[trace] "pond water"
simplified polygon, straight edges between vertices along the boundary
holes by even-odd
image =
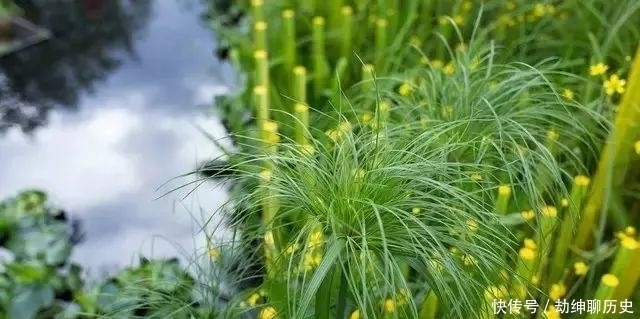
[[[53,40],[2,58],[0,64],[0,197],[13,196],[21,189],[34,188],[45,190],[54,204],[81,220],[86,240],[75,248],[73,259],[94,271],[104,271],[138,262],[138,256],[161,257],[179,256],[186,260],[204,251],[205,239],[200,230],[203,221],[214,216],[208,227],[210,233],[219,221],[215,211],[228,199],[224,190],[214,184],[202,184],[189,197],[183,198],[192,187],[155,199],[174,186],[185,184],[188,180],[180,179],[158,189],[165,181],[194,169],[200,161],[220,155],[220,151],[196,127],[201,127],[215,137],[223,137],[226,131],[212,115],[211,107],[214,96],[227,92],[236,81],[231,66],[215,59],[215,36],[201,16],[206,10],[204,1],[150,1],[89,1],[36,1],[38,6],[30,18],[52,30]],[[217,231],[216,236],[225,236],[224,231]]]

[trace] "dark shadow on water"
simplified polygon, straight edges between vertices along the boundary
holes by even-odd
[[[47,123],[48,115],[52,109],[59,108],[73,109],[77,108],[79,97],[82,93],[91,93],[97,83],[105,79],[107,75],[119,67],[124,57],[135,56],[134,40],[146,26],[152,13],[150,0],[130,0],[126,1],[98,0],[23,0],[19,2],[24,10],[27,18],[34,23],[49,29],[54,34],[52,39],[38,45],[0,58],[0,134],[13,127],[18,127],[28,134]]]

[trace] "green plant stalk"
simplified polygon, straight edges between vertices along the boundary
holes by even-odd
[[[314,78],[314,97],[319,97],[326,86],[328,73],[328,69],[326,56],[325,35],[325,22],[324,18],[317,16],[312,20],[312,55]]]
[[[274,278],[277,276],[276,264],[275,260],[277,256],[279,256],[276,244],[277,243],[275,231],[276,228],[274,224],[276,215],[277,205],[274,201],[276,200],[272,195],[272,191],[268,186],[272,177],[272,170],[266,169],[260,173],[260,183],[263,188],[262,209],[262,223],[266,228],[264,240],[265,258],[266,262],[265,263],[267,277]]]
[[[345,82],[345,78],[348,65],[348,61],[345,57],[341,57],[336,64],[334,73],[334,77],[332,81],[331,92],[335,93],[334,100],[339,101],[342,95],[341,84]]]
[[[447,57],[446,44],[449,43],[449,39],[452,31],[453,25],[452,27],[452,22],[449,17],[441,16],[438,20],[438,31],[441,35],[443,39],[447,41],[446,43],[442,42],[439,38],[436,47],[436,57],[442,61],[446,61]]]
[[[340,22],[342,18],[341,15],[341,10],[344,5],[344,0],[328,0],[328,10],[327,14],[328,18],[328,25],[330,30],[336,31],[340,30],[341,24]]]
[[[266,88],[263,86],[256,86],[253,90],[253,97],[255,109],[256,118],[256,122],[257,126],[261,129],[269,118],[269,100]],[[264,138],[264,136],[261,137]]]
[[[362,93],[365,94],[370,95],[371,91],[374,89],[375,85],[375,68],[373,65],[369,64],[364,64],[362,67]]]
[[[267,35],[266,31],[268,26],[266,22],[262,21],[256,21],[253,26],[253,31],[254,51],[267,51]]]
[[[307,133],[309,130],[309,109],[307,105],[300,103],[296,103],[294,107],[294,112],[296,120],[295,126],[295,140],[297,144],[302,146],[309,145]]]
[[[631,262],[639,249],[639,244],[635,239],[628,237],[624,237],[621,241],[617,252],[612,265],[611,266],[609,273],[614,275],[619,278],[624,280],[626,278],[623,277],[627,268],[633,268]]]
[[[388,21],[384,18],[380,18],[376,21],[375,38],[375,66],[379,69],[383,69],[384,65],[383,64],[385,60],[384,59],[388,44],[387,41],[388,25]]]
[[[515,270],[516,276],[511,280],[515,281],[512,284],[515,290],[514,293],[516,299],[523,300],[527,297],[528,286],[532,279],[536,273],[536,256],[537,252],[529,247],[524,247],[520,249],[518,258]]]
[[[616,300],[624,300],[630,298],[640,282],[640,271],[637,270],[637,267],[628,267],[622,271],[619,278],[621,279],[619,285],[616,289],[613,299]],[[629,265],[636,265],[640,264],[640,249],[637,248],[633,250],[633,254],[630,258]]]
[[[567,257],[569,253],[569,249],[574,231],[574,225],[578,220],[580,211],[587,192],[590,181],[588,177],[581,175],[574,177],[573,184],[569,198],[569,204],[564,215],[560,229],[559,236],[556,241],[556,246],[550,263],[551,267],[550,274],[550,282],[557,282],[561,278],[567,262]]]
[[[265,21],[264,6],[263,0],[251,0],[251,15],[252,21]]]
[[[293,98],[296,103],[308,104],[307,97],[307,80],[306,69],[302,66],[296,66],[293,70],[293,77],[294,77],[293,81],[292,94]]]
[[[605,300],[611,300],[615,292],[616,288],[619,284],[619,281],[617,277],[611,274],[605,274],[602,278],[600,283],[596,291],[593,300],[600,300],[603,304]],[[590,319],[598,319],[605,318],[605,314],[604,311],[599,311],[590,314],[585,318]]]
[[[285,72],[289,72],[293,69],[296,64],[296,37],[295,16],[295,12],[292,10],[285,10],[282,12],[283,42],[283,64],[285,68]]]
[[[419,319],[435,319],[437,314],[438,306],[438,298],[436,294],[432,290],[427,293],[421,306],[421,309],[419,315]]]
[[[536,234],[536,243],[538,247],[538,262],[536,275],[539,279],[542,287],[547,280],[543,281],[542,274],[546,274],[545,269],[546,269],[549,257],[552,247],[551,245],[553,241],[552,238],[557,225],[558,218],[557,217],[557,209],[552,206],[547,206],[542,209],[540,221],[540,232]]]
[[[341,35],[341,46],[340,48],[341,56],[347,59],[347,60],[351,60],[352,54],[353,54],[352,49],[353,34],[352,33],[353,15],[353,11],[352,7],[348,6],[344,6],[341,10],[341,27],[340,31]]]
[[[625,93],[622,97],[615,120],[614,129],[602,151],[590,194],[583,210],[574,244],[579,249],[588,249],[592,244],[594,227],[605,200],[605,191],[612,189],[616,189],[623,181],[626,174],[628,163],[633,153],[633,144],[638,134],[638,122],[640,122],[640,107],[638,103],[640,99],[640,48],[638,48],[627,81],[628,86]],[[609,177],[612,181],[609,186]],[[614,172],[612,177],[609,172]]]
[[[503,185],[498,188],[498,195],[496,199],[496,211],[498,214],[505,215],[508,213],[509,202],[511,197],[512,190],[510,185]]]
[[[259,50],[254,52],[255,70],[255,76],[254,80],[255,86],[263,86],[269,92],[269,64],[267,55],[266,51]]]
[[[386,18],[388,21],[388,32],[391,34],[395,34],[395,32],[397,32],[399,12],[399,5],[397,0],[388,0],[387,7],[386,12],[387,10]]]

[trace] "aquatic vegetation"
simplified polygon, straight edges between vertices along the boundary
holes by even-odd
[[[623,227],[638,224],[626,209],[636,201],[625,195],[614,206],[610,192],[626,189],[635,158],[634,94],[637,76],[630,58],[638,47],[638,4],[625,1],[613,9],[601,2],[450,1],[332,1],[322,2],[252,1],[238,6],[248,14],[249,29],[217,27],[231,45],[231,62],[247,72],[246,89],[216,104],[226,119],[238,149],[226,167],[236,173],[228,176],[237,194],[223,211],[230,213],[230,225],[242,234],[236,244],[248,251],[258,243],[265,259],[246,258],[264,267],[254,289],[261,291],[259,314],[284,318],[494,318],[502,300],[511,312],[513,301],[535,305],[547,318],[572,317],[560,300],[609,300],[617,290],[620,302],[632,300],[634,288],[618,289],[621,275],[635,288],[639,271],[625,268],[636,254],[636,235],[627,235],[626,244],[612,234]],[[618,33],[604,32],[601,26],[614,24]],[[266,35],[254,30],[265,24]],[[525,317],[525,310],[511,316]]]

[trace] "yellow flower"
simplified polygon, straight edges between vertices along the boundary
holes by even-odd
[[[466,221],[466,225],[467,227],[470,231],[475,232],[478,228],[478,222],[476,220],[470,219]]]
[[[455,15],[453,18],[454,23],[459,26],[462,26],[464,24],[465,20],[463,16],[461,15]]]
[[[521,212],[521,216],[526,220],[533,220],[531,219],[535,218],[535,212],[532,210],[527,210],[529,211],[525,211]]]
[[[574,273],[579,276],[584,276],[588,272],[589,268],[590,267],[583,262],[581,261],[579,262],[574,263],[573,267],[574,269]]]
[[[304,261],[303,265],[305,270],[308,271],[312,270],[320,264],[322,260],[322,256],[323,255],[319,254],[306,253],[304,257]]]
[[[422,41],[418,36],[414,35],[410,37],[410,44],[415,45],[413,46],[420,47],[422,45]]]
[[[543,4],[540,3],[536,4],[533,10],[533,16],[539,18],[543,17],[546,13],[546,9],[544,5],[544,4]]]
[[[619,285],[619,280],[616,275],[610,274],[604,274],[601,279],[601,283],[609,287],[615,288],[616,287]]]
[[[564,97],[569,100],[573,100],[575,95],[573,91],[569,89],[564,89],[562,94],[563,96]]]
[[[536,251],[527,247],[526,247],[519,249],[519,256],[524,260],[531,260],[535,259],[536,255]]]
[[[247,305],[253,307],[251,306],[255,306],[257,304],[261,297],[261,295],[257,293],[253,293],[247,300]]]
[[[591,65],[589,71],[591,76],[596,76],[605,74],[608,69],[608,66],[603,63],[598,63],[594,65]]]
[[[448,75],[450,75],[454,73],[455,71],[455,64],[454,66],[453,62],[449,62],[443,69],[443,72]]]
[[[471,179],[475,181],[479,181],[482,180],[482,175],[478,174],[472,174],[470,177]]]
[[[556,130],[550,130],[548,131],[547,132],[547,138],[550,140],[554,140],[554,141],[558,139],[559,135]]]
[[[635,150],[636,154],[640,155],[640,140],[638,141],[636,141],[634,145]]]
[[[211,258],[215,260],[219,257],[220,253],[218,249],[213,248],[208,250],[208,253]]]
[[[542,208],[541,213],[543,216],[552,217],[556,217],[557,215],[557,209],[553,206],[546,206]]]
[[[294,243],[290,245],[285,249],[285,253],[288,255],[291,255],[295,253],[299,248],[299,244],[298,243]]]
[[[463,254],[461,258],[465,266],[477,265],[477,261],[476,258],[470,255],[466,254]]]
[[[395,310],[395,302],[391,299],[389,298],[385,300],[384,305],[384,309],[385,313],[393,313]]]
[[[420,213],[421,209],[417,207],[413,207],[415,208],[412,208],[412,212],[414,215],[418,215]]]
[[[569,200],[566,198],[562,198],[561,201],[561,206],[564,207],[568,207],[569,205]]]
[[[603,85],[605,89],[605,93],[608,95],[613,95],[614,93],[623,94],[625,91],[626,80],[622,79],[620,79],[618,75],[614,74],[609,77],[609,79],[605,81]]]
[[[552,285],[549,293],[549,297],[553,300],[557,300],[563,297],[566,293],[566,287],[561,283],[557,283],[559,284],[554,284]]]
[[[534,240],[528,238],[524,240],[524,247],[534,250],[534,251],[537,250],[537,246]]]
[[[502,196],[507,196],[511,195],[512,190],[510,186],[508,185],[501,185],[503,186],[499,186],[498,190],[498,194]]]
[[[574,178],[574,182],[576,185],[585,187],[589,185],[590,183],[590,178],[586,176],[582,175],[579,175]]]
[[[277,314],[276,310],[272,307],[266,307],[261,310],[258,317],[260,319],[277,319]]]
[[[353,311],[349,317],[349,319],[360,319],[360,310],[357,310]]]
[[[431,66],[436,69],[442,68],[444,65],[444,63],[440,60],[439,60],[435,59],[437,60],[432,60],[431,62]]]
[[[411,86],[407,83],[404,83],[399,87],[398,92],[401,96],[407,96],[411,94],[413,90]]]
[[[272,231],[270,231],[270,230],[266,232],[264,236],[265,244],[269,246],[273,246],[275,243]]]
[[[554,305],[549,305],[549,308],[544,312],[545,314],[545,318],[548,319],[559,319],[561,318],[560,313],[559,313]]]
[[[314,248],[319,246],[323,244],[324,240],[324,237],[322,231],[318,231],[320,230],[314,232],[309,236],[308,243],[309,248]]]

